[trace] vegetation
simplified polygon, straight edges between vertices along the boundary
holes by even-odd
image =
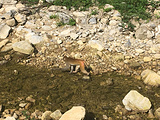
[[[147,6],[151,5],[154,8],[158,7],[160,2],[156,2],[152,0],[73,0],[56,0],[52,3],[49,4],[52,5],[50,4],[65,6],[69,9],[71,9],[73,6],[76,9],[82,10],[86,10],[87,9],[91,6],[96,5],[100,7],[104,6],[105,4],[109,4],[115,7],[113,8],[117,10],[121,13],[122,17],[122,19],[123,23],[127,23],[129,28],[129,26],[133,26],[132,27],[134,26],[130,24],[132,23],[130,22],[132,18],[136,18],[138,20],[142,19],[145,20],[150,19],[151,17],[150,13],[146,11],[148,10]],[[20,0],[23,2],[31,4],[31,3],[33,4],[38,3],[39,0]],[[112,10],[111,8],[106,8],[108,9],[104,9],[104,12],[108,12]],[[96,11],[92,11],[92,15],[98,14],[98,12]]]
[[[91,14],[92,15],[97,15],[98,13],[98,11],[97,10],[93,10]]]
[[[50,19],[57,19],[58,17],[58,15],[52,15],[51,14]]]

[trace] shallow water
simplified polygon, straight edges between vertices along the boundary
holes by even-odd
[[[54,111],[60,109],[62,113],[66,111],[73,106],[80,105],[86,107],[87,115],[86,120],[92,120],[94,117],[99,119],[97,120],[102,120],[102,115],[106,115],[115,118],[116,114],[115,114],[114,110],[117,105],[122,105],[122,100],[127,93],[131,90],[136,90],[145,96],[149,98],[152,103],[154,110],[158,108],[160,104],[160,99],[158,95],[160,95],[159,88],[155,88],[147,89],[141,80],[137,80],[129,76],[120,75],[116,73],[112,72],[99,75],[94,75],[96,76],[91,75],[91,80],[82,80],[83,75],[78,73],[79,74],[70,74],[67,72],[63,72],[59,70],[54,71],[45,69],[46,68],[40,69],[31,66],[27,66],[16,63],[17,59],[20,57],[14,56],[12,60],[6,64],[0,66],[0,104],[2,104],[7,108],[17,108],[20,102],[20,98],[24,100],[28,96],[32,95],[36,101],[34,105],[29,110],[33,112],[36,108],[43,111],[48,110]],[[109,79],[113,79],[114,85],[101,84]],[[52,73],[55,77],[50,77]]]

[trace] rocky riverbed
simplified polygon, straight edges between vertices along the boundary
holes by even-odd
[[[90,118],[85,117],[85,119],[97,118],[98,119],[112,119],[110,117],[119,119],[136,118],[138,114],[134,113],[126,112],[123,106],[117,108],[117,105],[122,105],[122,100],[129,91],[133,89],[138,91],[142,94],[150,99],[154,109],[149,110],[149,112],[138,115],[138,117],[145,118],[157,109],[158,109],[158,102],[159,95],[157,86],[160,85],[159,79],[160,53],[159,49],[160,47],[160,26],[158,16],[160,16],[160,8],[155,9],[153,8],[148,9],[152,11],[152,20],[146,21],[140,20],[139,22],[132,20],[131,22],[136,26],[135,31],[128,31],[126,26],[122,27],[121,18],[121,14],[110,5],[106,4],[103,9],[111,8],[111,10],[107,12],[97,7],[90,7],[88,11],[68,10],[63,6],[53,6],[45,7],[41,4],[29,7],[15,0],[8,0],[4,1],[0,1],[0,59],[1,85],[2,105],[6,106],[7,110],[1,109],[1,115],[3,119],[7,117],[5,115],[13,116],[16,110],[21,111],[19,116],[16,112],[17,117],[13,117],[19,120],[21,115],[30,116],[36,108],[43,111],[47,110],[54,111],[60,108],[63,113],[74,106],[85,106],[87,113],[86,115]],[[64,73],[57,69],[62,68],[66,65],[63,60],[63,56],[68,56],[85,60],[86,63],[91,76],[83,76],[81,73],[73,74]],[[71,20],[75,20],[76,24],[75,26],[69,25]],[[36,114],[41,114],[36,119],[42,119],[42,112],[38,111]],[[159,117],[158,110],[152,117]],[[94,10],[98,11],[96,15],[91,14]],[[59,27],[60,23],[65,23],[66,25]],[[11,114],[10,113],[9,107],[13,108]],[[149,69],[153,71],[144,72],[143,71]],[[29,102],[26,102],[28,98],[30,98]],[[135,107],[131,107],[132,111]],[[86,78],[89,80],[82,80]]]

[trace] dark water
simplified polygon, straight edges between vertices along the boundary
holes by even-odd
[[[20,98],[25,101],[25,98],[32,95],[36,102],[29,110],[33,112],[36,108],[43,111],[48,110],[54,111],[60,109],[62,113],[66,111],[72,107],[78,105],[85,106],[88,116],[88,120],[92,120],[95,116],[98,120],[102,120],[102,115],[106,115],[115,118],[117,114],[113,111],[117,105],[122,105],[122,100],[125,96],[130,90],[136,90],[143,95],[149,98],[152,103],[154,110],[160,106],[160,98],[156,94],[160,95],[160,91],[159,88],[155,88],[147,89],[141,80],[137,80],[129,76],[120,75],[114,72],[110,73],[106,73],[102,75],[97,75],[95,76],[91,75],[91,80],[82,80],[83,74],[70,74],[67,72],[63,72],[59,70],[48,70],[44,68],[42,69],[37,68],[23,65],[16,63],[18,57],[16,57],[6,64],[0,66],[0,104],[2,104],[7,108],[17,108],[20,102]],[[113,79],[114,84],[109,86],[107,85],[100,85],[104,82],[109,79]],[[55,77],[51,77],[52,74]]]

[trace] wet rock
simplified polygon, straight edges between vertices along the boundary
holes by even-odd
[[[151,103],[150,100],[139,93],[135,90],[131,90],[124,98],[122,101],[122,102],[127,110],[130,111],[132,110],[135,111],[147,112],[151,107]]]
[[[8,37],[6,36],[8,36],[11,29],[8,25],[2,24],[0,26],[0,31],[1,35],[0,33],[0,39],[4,39]]]
[[[89,80],[91,78],[87,75],[85,75],[81,78],[84,80]]]
[[[36,100],[31,97],[33,96],[29,96],[26,98],[26,102],[27,101],[34,103],[35,103]]]
[[[62,115],[63,114],[59,111],[61,110],[58,110],[54,111],[51,115],[50,113],[50,117],[54,120],[59,120]]]
[[[141,65],[139,62],[133,61],[130,63],[130,67],[135,69],[140,67]]]
[[[45,111],[42,115],[42,120],[50,120],[51,119],[50,115],[53,113],[50,111]]]
[[[145,84],[153,86],[159,86],[160,84],[160,76],[158,74],[151,70],[148,69],[144,70],[141,74],[141,76]]]
[[[80,120],[84,119],[85,115],[85,108],[81,106],[75,106],[73,107],[62,115],[62,117],[58,120]]]
[[[101,45],[103,44],[96,40],[91,40],[88,42],[88,46],[89,46],[96,49],[100,51],[101,51],[105,48]]]
[[[19,41],[21,42],[17,42],[12,45],[13,49],[13,50],[17,51],[21,53],[28,54],[32,54],[34,50],[34,49],[31,45],[31,44],[25,41]]]

